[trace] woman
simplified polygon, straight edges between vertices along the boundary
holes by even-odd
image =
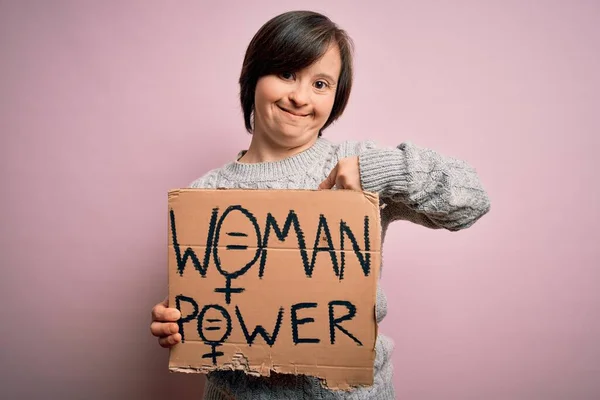
[[[350,37],[324,16],[314,12],[300,11],[284,13],[267,22],[257,33],[247,49],[240,77],[241,99],[246,128],[252,135],[251,145],[236,161],[209,172],[190,185],[197,188],[318,189],[336,188],[378,192],[382,201],[382,238],[390,222],[403,219],[431,228],[443,228],[454,231],[469,227],[489,210],[489,201],[473,168],[463,162],[405,142],[395,148],[378,148],[371,142],[346,142],[336,145],[321,137],[323,130],[341,116],[347,104],[352,85],[352,47]],[[206,388],[205,399],[251,399],[264,398],[307,399],[394,399],[391,362],[392,342],[382,334],[377,337],[373,386],[346,392],[333,392],[322,387],[316,378],[273,374],[270,378],[249,377],[242,372],[221,371],[210,373]],[[180,315],[176,309],[167,307],[166,301],[155,306],[151,330],[163,347],[171,347],[180,341],[176,322]],[[385,317],[387,306],[383,291],[378,288],[376,316],[379,324]]]

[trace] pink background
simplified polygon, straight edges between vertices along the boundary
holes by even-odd
[[[277,13],[299,8],[323,11],[349,32],[356,42],[356,86],[345,116],[324,135],[334,141],[371,138],[386,146],[408,140],[466,160],[476,167],[492,201],[492,211],[470,230],[458,233],[431,230],[401,222],[393,225],[387,238],[383,283],[389,298],[389,315],[380,330],[395,339],[395,384],[400,400],[600,399],[600,314],[598,149],[600,144],[600,5],[593,1],[431,1],[305,2],[27,1],[0,1],[0,156],[2,184],[1,208],[0,397],[8,399],[197,399],[201,395],[202,377],[167,374],[167,354],[149,334],[150,308],[166,295],[166,193],[227,162],[249,143],[238,103],[237,80],[245,47],[257,29]]]

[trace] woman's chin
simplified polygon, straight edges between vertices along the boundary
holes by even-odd
[[[309,132],[305,130],[284,128],[280,130],[276,133],[276,140],[281,143],[285,143],[289,145],[294,147],[305,144],[311,142],[318,136],[318,132]]]
[[[282,148],[294,148],[303,146],[312,145],[318,136],[318,130],[313,132],[302,127],[289,125],[282,125],[284,126],[272,127],[269,131],[263,132],[254,132],[254,136],[262,136],[262,140],[266,140]]]

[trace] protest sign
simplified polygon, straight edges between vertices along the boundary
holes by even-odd
[[[170,350],[169,367],[171,371],[207,373],[214,370],[240,369],[249,374],[269,376],[271,372],[317,376],[330,389],[341,389],[372,384],[377,328],[375,317],[376,288],[380,265],[381,232],[378,195],[366,192],[339,190],[226,190],[178,189],[169,192],[168,243],[169,304],[181,310],[182,316],[178,322],[183,341]]]

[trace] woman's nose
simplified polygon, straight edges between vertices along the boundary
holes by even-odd
[[[309,103],[310,95],[310,89],[306,86],[308,85],[298,84],[291,90],[288,96],[290,101],[297,107],[301,107]]]

